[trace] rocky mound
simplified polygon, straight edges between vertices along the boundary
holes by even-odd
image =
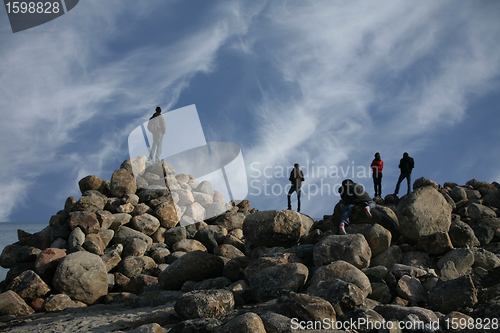
[[[144,313],[144,307],[154,307],[146,322],[129,322],[118,316],[112,330],[144,332],[289,332],[293,329],[303,328],[347,330],[346,322],[366,323],[353,328],[359,332],[377,332],[379,326],[367,322],[416,324],[420,321],[442,330],[453,323],[463,320],[479,323],[498,317],[500,306],[500,185],[472,180],[463,186],[448,182],[442,186],[423,178],[415,181],[412,194],[401,198],[391,195],[379,200],[370,220],[358,206],[353,211],[347,235],[338,235],[338,227],[343,207],[341,201],[335,206],[333,214],[317,222],[305,215],[291,211],[259,211],[251,209],[248,201],[225,203],[222,194],[212,190],[209,182],[198,182],[190,175],[178,174],[166,163],[149,163],[141,156],[124,162],[108,181],[92,176],[85,177],[79,183],[82,195],[78,200],[70,197],[44,230],[34,234],[18,231],[19,241],[6,247],[0,257],[0,266],[11,269],[1,285],[0,303],[1,327],[7,329],[19,324],[19,317],[41,321],[60,310],[72,311],[106,307],[137,308],[137,313]]]

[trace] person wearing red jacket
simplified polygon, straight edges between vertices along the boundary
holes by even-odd
[[[371,168],[373,172],[373,178],[375,194],[375,197],[381,197],[382,187],[382,176],[383,162],[381,159],[380,154],[378,151],[375,155],[375,159],[373,160],[371,164]]]

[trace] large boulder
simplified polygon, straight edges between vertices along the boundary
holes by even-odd
[[[267,332],[261,319],[256,313],[248,312],[236,317],[225,324],[214,330],[213,333],[232,333],[236,332],[243,333],[265,333]]]
[[[175,303],[175,311],[182,317],[186,319],[205,318],[217,318],[226,315],[234,309],[234,298],[231,291],[220,289],[215,289],[213,290],[200,290],[189,292],[181,296]]]
[[[53,286],[56,290],[69,296],[73,299],[89,304],[93,304],[98,299],[102,296],[106,295],[108,291],[108,276],[106,267],[100,257],[90,253],[80,251],[68,255],[62,259],[57,268],[53,280]]]
[[[128,194],[134,194],[137,190],[137,185],[135,179],[130,172],[124,169],[117,169],[112,175],[110,184],[110,188],[112,196],[117,197],[122,197]]]
[[[451,216],[452,208],[440,192],[435,188],[431,186],[419,187],[409,195],[405,197],[398,203],[396,212],[400,226],[399,231],[406,239],[414,243],[418,241],[420,237],[428,235],[436,232],[443,231],[447,232],[451,224]]]
[[[355,285],[338,279],[332,279],[329,281],[322,281],[314,285],[311,285],[307,290],[308,295],[320,297],[331,303],[334,308],[338,305],[344,313],[366,307],[366,298],[365,298],[362,290]]]
[[[29,306],[26,303],[22,298],[13,291],[10,290],[0,294],[0,316],[9,315],[13,315],[17,317],[20,316],[25,316],[30,315],[36,312]]]
[[[249,284],[254,296],[256,300],[263,301],[278,297],[280,293],[285,290],[292,291],[297,291],[304,285],[307,280],[308,274],[308,268],[304,265],[300,263],[287,263],[289,264],[280,265],[264,268],[252,274],[249,279]]]
[[[339,260],[345,261],[360,269],[363,269],[369,267],[372,253],[369,245],[364,236],[360,234],[352,234],[348,235],[332,235],[324,238],[315,245],[313,255],[314,263],[317,267]]]
[[[459,278],[447,281],[440,284],[433,288],[429,294],[429,304],[432,309],[446,314],[454,311],[458,311],[465,308],[474,306],[478,302],[477,291],[470,276],[465,276]]]
[[[179,290],[186,281],[200,281],[209,278],[221,276],[223,272],[224,262],[220,257],[201,251],[194,251],[189,252],[177,259],[158,275],[158,280],[163,289],[170,290]]]
[[[31,270],[27,270],[20,275],[13,279],[11,283],[9,284],[8,289],[13,291],[17,293],[23,299],[28,302],[45,295],[50,292],[50,288],[35,272]]]
[[[257,212],[246,217],[243,223],[243,232],[246,240],[256,246],[260,246],[273,247],[277,246],[290,247],[297,244],[301,236],[307,234],[314,222],[310,217],[293,211],[288,210],[280,211],[273,210],[269,211],[263,211]]]
[[[78,227],[86,234],[94,233],[98,233],[100,230],[100,224],[96,214],[92,212],[86,211],[74,211],[69,214],[69,219],[68,224],[72,231],[73,230]]]
[[[487,206],[498,208],[500,209],[500,190],[498,190],[496,191],[485,196],[484,196],[483,200],[483,204]]]
[[[127,244],[133,240],[134,238],[138,238],[142,240],[148,244],[148,249],[150,248],[153,242],[151,238],[145,234],[141,232],[125,226],[120,226],[115,232],[114,239],[113,237],[114,244],[118,245],[119,244]]]
[[[370,282],[367,276],[360,270],[353,265],[345,261],[339,260],[327,265],[322,266],[317,269],[308,283],[310,286],[314,286],[322,282],[328,282],[337,279],[356,285],[362,291],[364,296],[367,297],[372,292]]]
[[[327,301],[319,297],[298,293],[291,292],[285,293],[278,300],[281,305],[282,311],[290,318],[296,318],[301,321],[321,321],[325,320],[330,321],[335,321],[336,317],[336,313],[332,305]]]

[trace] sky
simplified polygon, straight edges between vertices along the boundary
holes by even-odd
[[[500,1],[280,1],[172,1],[84,0],[64,15],[31,29],[13,33],[5,10],[0,8],[0,222],[48,222],[51,216],[64,207],[67,196],[81,197],[77,181],[90,174],[109,180],[112,174],[129,155],[128,136],[160,106],[165,113],[195,104],[206,142],[231,142],[241,149],[248,193],[251,206],[260,210],[285,209],[289,170],[294,163],[299,163],[305,174],[302,193],[302,212],[317,219],[331,213],[339,198],[335,190],[344,178],[352,178],[374,195],[369,166],[375,153],[380,152],[383,162],[382,196],[393,193],[399,173],[398,163],[405,151],[416,160],[412,178],[426,177],[442,184],[447,181],[463,184],[473,178],[487,182],[500,181],[500,118],[499,114],[500,96]],[[167,145],[182,145],[176,140],[168,140]],[[176,125],[181,129],[190,127],[182,122]],[[403,183],[400,193],[405,193],[407,185]],[[296,209],[295,193],[291,198]]]

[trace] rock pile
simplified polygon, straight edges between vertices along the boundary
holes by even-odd
[[[259,211],[251,209],[248,201],[225,203],[221,194],[212,190],[209,182],[198,182],[190,175],[178,174],[166,163],[147,163],[144,156],[124,161],[108,182],[90,175],[79,182],[82,195],[78,200],[68,197],[63,209],[51,218],[49,226],[34,235],[18,230],[19,241],[6,247],[0,257],[0,266],[10,269],[6,280],[1,283],[0,316],[21,316],[100,304],[134,303],[136,307],[171,306],[175,314],[167,323],[162,318],[137,328],[134,332],[250,332],[289,332],[294,328],[334,328],[347,330],[346,323],[365,322],[357,332],[379,332],[366,322],[414,323],[419,321],[445,329],[453,322],[498,318],[500,305],[500,185],[472,180],[463,186],[448,182],[442,186],[423,178],[415,181],[412,194],[401,198],[391,195],[379,200],[370,220],[359,206],[353,210],[347,235],[338,235],[338,227],[343,207],[342,201],[335,206],[333,214],[316,221],[305,215],[291,211]]]

